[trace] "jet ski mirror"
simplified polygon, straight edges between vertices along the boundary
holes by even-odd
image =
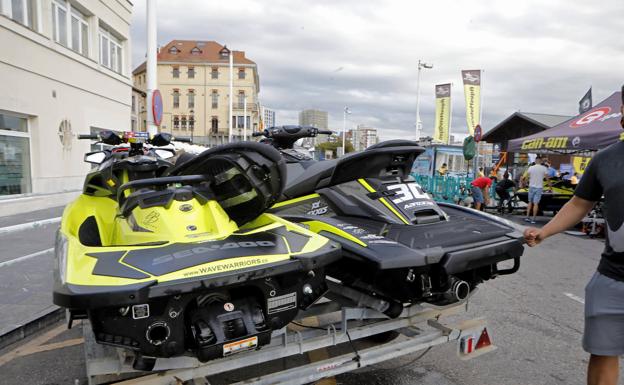
[[[100,164],[105,160],[106,156],[106,152],[102,151],[96,151],[98,152],[93,152],[85,154],[84,161],[88,163],[96,164]]]
[[[154,151],[157,156],[163,159],[168,159],[174,156],[175,154],[176,153],[172,150],[166,149],[155,149]]]
[[[118,135],[111,131],[101,131],[99,134],[100,137],[102,142],[106,144],[113,145],[118,145],[122,143],[122,140]]]

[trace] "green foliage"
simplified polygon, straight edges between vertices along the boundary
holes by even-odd
[[[324,142],[316,145],[316,150],[320,150],[325,151],[329,150],[332,151],[334,157],[338,156],[337,155],[337,149],[342,147],[342,140],[335,142]],[[347,153],[355,151],[354,150],[354,148],[350,141],[347,141],[345,145],[345,150]]]

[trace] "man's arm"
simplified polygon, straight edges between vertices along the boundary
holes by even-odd
[[[530,228],[526,229],[524,233],[528,246],[535,246],[545,239],[550,236],[566,230],[580,222],[591,210],[596,202],[583,199],[577,196],[573,196],[571,200],[567,202],[552,220],[547,223],[542,229]]]

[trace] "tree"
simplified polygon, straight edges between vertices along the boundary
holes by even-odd
[[[324,152],[329,150],[332,151],[334,157],[338,156],[337,155],[337,150],[338,148],[342,148],[342,140],[335,142],[324,142],[316,145],[315,149],[320,150]],[[350,141],[347,141],[345,146],[345,150],[347,153],[355,151],[354,150],[354,148]]]

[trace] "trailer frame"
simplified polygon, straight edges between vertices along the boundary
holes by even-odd
[[[475,336],[486,328],[486,320],[482,318],[470,319],[453,325],[443,322],[442,318],[467,312],[468,301],[474,292],[465,301],[442,307],[425,304],[414,304],[405,307],[401,315],[393,320],[383,313],[370,307],[354,306],[354,302],[347,300],[337,302],[335,296],[329,301],[319,303],[299,314],[298,321],[304,323],[308,320],[321,320],[317,326],[287,327],[273,332],[271,343],[257,350],[244,352],[203,363],[190,356],[157,359],[153,372],[138,372],[131,367],[135,355],[129,350],[97,344],[87,321],[83,327],[85,342],[86,369],[89,385],[108,383],[131,385],[209,384],[212,376],[271,362],[280,359],[286,359],[320,349],[342,345],[351,347],[349,352],[340,354],[285,370],[269,371],[261,375],[234,383],[260,385],[277,384],[292,385],[308,383],[368,366],[443,344],[460,341],[467,336]],[[403,338],[359,350],[355,349],[354,341],[392,331],[399,332]],[[469,359],[494,350],[494,344],[467,354],[459,354],[461,359]],[[374,301],[383,302],[371,297],[366,304],[374,306]]]

